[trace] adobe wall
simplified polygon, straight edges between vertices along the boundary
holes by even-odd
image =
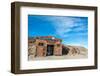
[[[45,40],[41,40],[37,39],[36,40],[35,44],[37,49],[36,50],[36,56],[39,57],[46,56],[46,52],[47,48],[46,49],[47,44]],[[43,43],[44,45],[43,46],[39,46],[39,43]]]
[[[62,44],[60,42],[56,42],[55,44],[54,51],[54,55],[58,56],[61,55],[62,55]]]
[[[37,47],[36,48],[36,49],[33,48],[34,53],[35,52],[34,56],[41,57],[42,57],[46,56],[47,50],[47,45],[54,45],[54,48],[53,55],[57,56],[62,55],[62,45],[60,41],[54,42],[55,43],[45,41],[45,40],[36,39],[34,43],[29,43],[32,45],[32,44]],[[39,46],[39,43],[43,43],[43,46]],[[32,52],[32,49],[31,50]]]

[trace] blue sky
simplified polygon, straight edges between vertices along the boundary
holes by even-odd
[[[29,37],[40,36],[54,36],[58,38],[62,39],[62,43],[68,45],[70,45],[83,46],[87,48],[88,46],[88,17],[84,17],[70,16],[53,16],[37,15],[28,15],[28,35]]]

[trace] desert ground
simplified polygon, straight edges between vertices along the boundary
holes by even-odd
[[[79,59],[88,58],[88,49],[85,48],[80,46],[72,46],[68,45],[64,47],[68,49],[69,49],[68,53],[64,55],[60,56],[54,56],[53,54],[53,56],[39,57],[35,57],[32,55],[29,56],[29,60],[52,60],[65,59]]]

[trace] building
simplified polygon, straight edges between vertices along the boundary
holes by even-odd
[[[53,55],[58,56],[62,55],[62,43],[61,45],[62,40],[54,37],[52,36],[40,36],[38,37],[33,37],[28,39],[28,47],[29,55],[35,56],[38,57],[48,56],[52,56]]]

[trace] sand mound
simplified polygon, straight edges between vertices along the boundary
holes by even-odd
[[[85,55],[83,56],[87,55],[88,51],[89,50],[84,47],[78,46],[73,46],[63,45],[63,51],[66,51],[66,54],[69,55]],[[64,53],[63,55],[65,55]]]

